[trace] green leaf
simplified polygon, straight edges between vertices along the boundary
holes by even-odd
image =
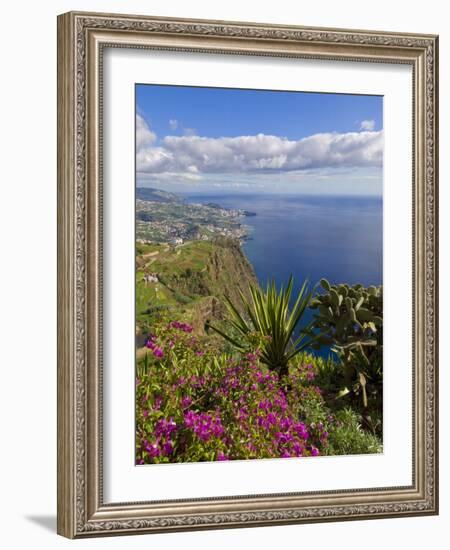
[[[350,393],[350,389],[346,387],[339,391],[336,397],[336,399],[339,399]]]
[[[333,319],[332,318],[332,313],[329,308],[323,305],[320,305],[319,307],[319,311],[322,316],[327,318],[329,320]]]
[[[373,313],[369,310],[365,308],[359,308],[356,313],[358,320],[363,323],[368,322],[373,320]]]
[[[280,365],[286,365],[288,360],[313,343],[312,329],[309,333],[304,332],[294,341],[292,341],[293,335],[312,299],[313,291],[309,289],[307,279],[303,282],[293,306],[290,308],[294,282],[291,274],[287,286],[277,290],[274,280],[263,289],[256,285],[249,285],[250,300],[240,291],[241,308],[239,308],[226,296],[225,301],[230,318],[228,323],[246,341],[248,346],[253,345],[251,334],[257,332],[264,336],[271,337],[261,344],[261,360],[273,370],[278,369]],[[240,351],[244,349],[243,344],[219,328],[209,324],[210,327],[223,337]],[[333,314],[326,307],[327,315]],[[324,306],[321,303],[322,312]]]
[[[357,322],[356,313],[353,307],[351,307],[348,312],[350,317],[350,320],[354,323],[356,323]]]
[[[355,310],[358,311],[363,304],[364,302],[364,298],[362,295],[357,302],[355,306]]]
[[[336,308],[338,308],[340,304],[340,301],[338,293],[333,289],[331,289],[329,293],[332,305]]]
[[[331,286],[329,282],[324,278],[323,277],[320,281],[320,285],[321,285],[323,289],[329,292],[331,290]]]

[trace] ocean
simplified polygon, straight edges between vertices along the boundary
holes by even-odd
[[[190,194],[184,196],[188,202],[206,203],[213,202],[227,208],[242,209],[257,214],[243,218],[243,223],[251,227],[250,238],[243,244],[243,248],[254,269],[260,285],[264,286],[273,278],[278,286],[286,284],[291,274],[294,278],[294,295],[306,277],[313,286],[323,278],[333,283],[361,284],[365,286],[382,284],[383,268],[383,206],[381,197],[272,195],[266,194]]]

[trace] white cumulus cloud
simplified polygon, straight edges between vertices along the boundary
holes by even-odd
[[[156,146],[156,135],[138,114],[137,133],[137,168],[140,173],[155,174],[172,173],[197,175],[206,174],[222,174],[243,173],[252,174],[271,172],[284,173],[307,170],[353,168],[380,167],[382,163],[383,149],[383,132],[370,130],[344,133],[319,133],[297,140],[293,140],[278,136],[262,134],[244,136],[211,138],[194,135],[174,136],[167,136]]]
[[[367,131],[373,131],[375,128],[375,120],[362,120],[360,124],[360,130]]]
[[[137,113],[136,118],[136,150],[139,151],[143,149],[147,149],[151,147],[156,140],[156,134],[151,131],[147,123],[141,115]]]

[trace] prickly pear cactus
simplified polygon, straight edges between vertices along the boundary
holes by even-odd
[[[345,383],[345,387],[340,391],[343,395],[352,390],[361,394],[364,407],[367,407],[366,381],[381,383],[382,365],[383,290],[382,286],[374,286],[364,287],[359,284],[351,286],[347,284],[331,285],[325,278],[319,282],[323,291],[316,295],[309,306],[315,310],[313,325],[313,330],[318,336],[315,345],[316,349],[324,345],[331,346],[338,354],[342,360]]]
[[[310,307],[316,310],[314,317],[314,326],[321,334],[318,345],[332,345],[345,346],[349,344],[360,342],[364,345],[376,345],[383,324],[382,313],[383,302],[382,291],[382,286],[370,286],[366,288],[359,284],[352,286],[346,284],[332,285],[325,279],[321,279],[320,283],[324,293],[316,295],[312,301]]]

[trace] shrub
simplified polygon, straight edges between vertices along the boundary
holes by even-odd
[[[308,375],[308,368],[296,369],[288,376],[292,391],[288,394],[281,386],[279,376],[261,364],[259,352],[248,353],[237,359],[224,355],[217,357],[217,351],[208,348],[207,340],[201,341],[192,334],[192,327],[186,323],[172,322],[158,327],[149,339],[147,357],[138,365],[136,385],[136,460],[138,464],[161,462],[176,462],[260,458],[315,456],[326,451],[328,434],[324,425],[317,422],[310,422],[303,408],[307,402],[319,408],[323,402],[319,389],[312,385]],[[312,411],[310,417],[317,419]]]
[[[363,430],[361,425],[362,419],[361,415],[350,408],[345,408],[335,413],[334,428],[330,430],[327,453],[331,455],[342,455],[361,454],[378,453],[382,452],[382,443],[375,435]]]
[[[192,298],[183,294],[182,293],[178,291],[174,291],[174,297],[177,302],[183,304],[188,304],[192,302]]]
[[[339,367],[330,359],[326,360],[306,353],[298,354],[291,360],[287,374],[282,378],[263,363],[259,349],[233,356],[221,353],[210,338],[195,336],[192,326],[182,321],[164,321],[155,327],[147,342],[147,355],[137,364],[136,383],[136,464],[292,457],[380,452],[381,443],[376,436],[363,431],[361,415],[350,409],[330,409],[325,388],[321,386],[327,372],[336,373]]]
[[[229,298],[225,297],[226,304],[230,317],[230,325],[242,338],[238,339],[212,325],[208,325],[230,342],[240,351],[244,353],[249,351],[255,344],[255,335],[260,337],[260,360],[272,370],[283,376],[287,375],[289,361],[311,344],[311,340],[305,337],[305,332],[301,331],[298,337],[294,339],[294,332],[300,323],[312,297],[312,293],[307,287],[307,281],[304,282],[292,307],[290,305],[293,287],[293,277],[291,276],[286,287],[283,287],[278,291],[273,280],[264,290],[254,285],[249,286],[251,298],[250,302],[240,290],[241,308],[237,308]],[[244,314],[239,313],[242,308]]]

